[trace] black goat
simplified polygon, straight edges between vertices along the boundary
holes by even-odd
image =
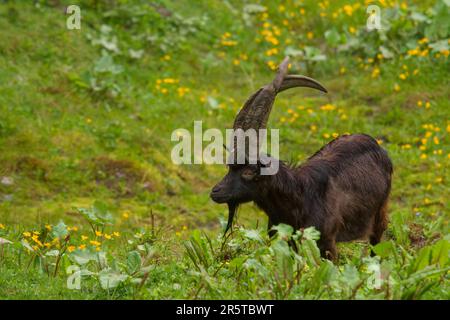
[[[253,201],[269,216],[269,227],[281,223],[288,224],[297,229],[313,226],[321,232],[321,237],[318,243],[322,256],[335,259],[337,254],[335,243],[339,241],[348,241],[365,238],[369,238],[372,245],[377,244],[387,226],[387,205],[391,186],[392,164],[385,150],[380,147],[375,139],[363,134],[341,136],[327,144],[299,167],[291,167],[280,161],[278,173],[271,175],[261,175],[260,170],[263,165],[259,158],[255,165],[247,161],[243,164],[229,164],[229,173],[212,189],[211,198],[218,203],[227,203],[229,207],[229,217],[227,229],[231,226],[234,214],[239,204]],[[273,82],[257,91],[246,103],[235,119],[234,130],[241,129],[245,130],[265,128],[271,108],[277,93],[292,87],[308,86],[326,92],[326,89],[314,80],[306,77],[287,75],[287,57],[280,66],[277,76]]]

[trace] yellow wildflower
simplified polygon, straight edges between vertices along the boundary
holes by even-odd
[[[179,80],[171,78],[167,78],[163,79],[163,82],[167,84],[173,84],[179,82]]]
[[[343,8],[344,12],[349,16],[352,16],[353,12],[353,7],[350,5],[345,5]]]
[[[336,106],[335,106],[331,104],[327,104],[322,106],[321,105],[320,109],[326,111],[332,111],[336,109]]]
[[[99,246],[102,244],[100,242],[93,240],[91,240],[90,243],[91,245],[95,246]]]
[[[72,246],[68,246],[67,249],[69,252],[73,252],[76,248],[75,246],[71,245]]]
[[[377,67],[375,67],[372,72],[372,78],[374,78],[378,77],[378,76],[380,73],[380,69]]]
[[[420,49],[418,48],[414,48],[416,49],[411,49],[407,51],[407,54],[411,56],[419,55],[420,53]]]
[[[268,61],[267,64],[271,70],[275,70],[277,67],[275,62],[273,61]]]
[[[187,93],[191,90],[190,89],[185,87],[180,87],[176,89],[178,90],[177,91],[180,97],[182,97]]]

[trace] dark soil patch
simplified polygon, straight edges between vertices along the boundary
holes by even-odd
[[[92,166],[91,171],[93,176],[97,183],[105,186],[109,189],[113,191],[119,196],[129,197],[134,196],[137,192],[144,191],[152,192],[156,190],[151,180],[151,178],[145,170],[135,163],[129,160],[118,160],[110,158],[106,156],[100,156],[92,160]]]
[[[418,107],[417,103],[419,100],[423,102],[422,108],[426,107],[425,106],[425,102],[430,100],[431,97],[430,94],[426,93],[415,93],[408,96],[403,105],[403,108],[408,109],[413,109],[418,108]]]
[[[411,243],[411,246],[418,248],[425,246],[426,242],[426,238],[423,232],[423,227],[420,225],[415,223],[411,223],[409,226],[410,231],[409,234],[409,239]]]
[[[43,160],[29,156],[22,156],[17,159],[14,165],[13,171],[17,173],[25,175],[31,179],[42,180],[47,180],[47,176],[49,171],[47,164]]]

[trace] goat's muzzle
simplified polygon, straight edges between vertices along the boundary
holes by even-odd
[[[215,186],[214,186],[210,194],[211,199],[215,202],[218,203],[226,203],[230,198],[228,194],[225,194],[221,186],[219,184]]]

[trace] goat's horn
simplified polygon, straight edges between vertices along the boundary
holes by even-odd
[[[327,93],[325,87],[315,80],[306,76],[296,75],[287,75],[289,60],[287,56],[280,65],[275,79],[269,84],[261,88],[248,99],[241,110],[236,117],[233,127],[234,130],[240,128],[245,131],[251,128],[257,130],[266,128],[269,115],[276,96],[278,93],[294,87],[307,87],[319,90]]]
[[[261,88],[248,99],[241,110],[236,117],[233,127],[234,130],[240,128],[245,131],[251,128],[256,130],[265,128],[274,101],[277,93],[281,89],[283,81],[287,73],[289,60],[287,56],[280,65],[275,79],[269,84]]]
[[[257,131],[260,129],[265,129],[267,124],[270,113],[276,96],[280,92],[295,87],[310,87],[322,91],[326,93],[327,91],[320,83],[313,79],[305,76],[295,75],[287,75],[289,62],[289,57],[286,57],[282,62],[279,67],[277,74],[272,82],[261,88],[248,99],[236,117],[233,126],[233,130],[241,129],[245,132],[249,129],[253,129]],[[236,151],[236,140],[234,144]]]

